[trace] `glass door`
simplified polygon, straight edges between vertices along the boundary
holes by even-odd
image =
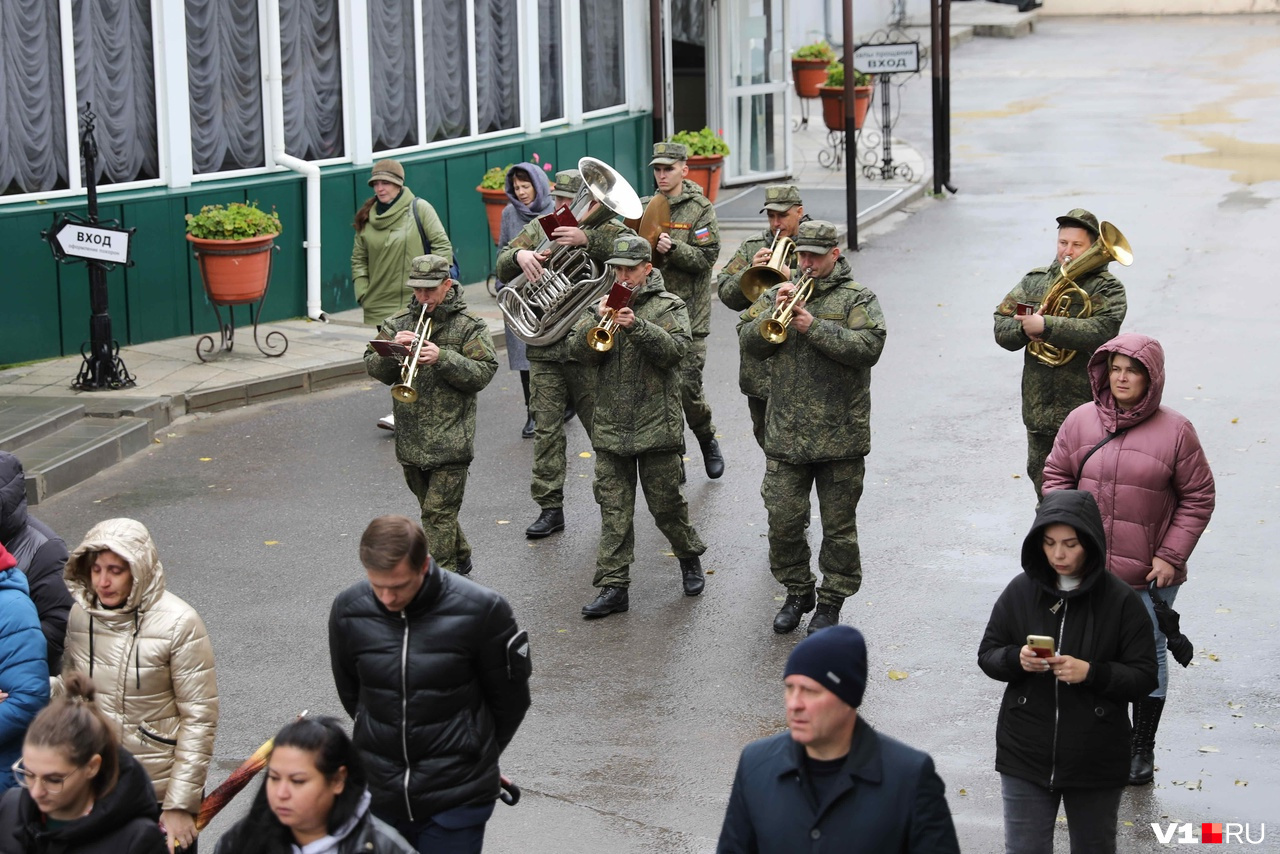
[[[792,89],[788,80],[789,60],[787,23],[789,0],[722,0],[712,6],[719,18],[715,30],[719,37],[716,51],[719,71],[715,103],[719,104],[722,133],[730,148],[723,179],[726,184],[753,182],[790,175],[792,171],[792,146],[790,124]]]

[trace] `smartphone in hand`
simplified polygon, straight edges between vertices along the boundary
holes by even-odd
[[[1047,658],[1055,655],[1055,646],[1054,639],[1049,636],[1027,635],[1027,644],[1038,658]]]

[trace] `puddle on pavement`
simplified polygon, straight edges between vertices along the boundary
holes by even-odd
[[[1224,196],[1218,205],[1219,209],[1225,210],[1242,211],[1259,210],[1266,207],[1273,199],[1256,195],[1250,189],[1242,188]]]
[[[1191,137],[1210,151],[1188,154],[1165,155],[1165,161],[1204,168],[1231,171],[1231,180],[1237,183],[1249,185],[1263,182],[1280,180],[1280,144],[1246,142],[1221,134],[1196,134]]]
[[[1002,109],[952,112],[952,117],[956,119],[983,119],[1004,118],[1031,113],[1048,105],[1049,99],[1046,95],[1038,98],[1018,100],[1011,102]]]
[[[1274,83],[1249,81],[1237,84],[1233,93],[1185,112],[1155,116],[1157,123],[1164,127],[1171,129],[1190,126],[1246,123],[1247,119],[1236,116],[1231,110],[1234,105],[1245,101],[1269,98],[1275,95],[1277,87]]]

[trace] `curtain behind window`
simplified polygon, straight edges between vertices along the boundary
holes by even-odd
[[[280,0],[284,127],[287,152],[306,161],[341,157],[344,153],[343,116],[339,21],[339,0]]]
[[[466,13],[465,0],[422,0],[424,55],[424,79],[427,83],[424,102],[427,141],[459,138],[469,134],[470,104],[468,90],[468,71]]]
[[[583,109],[588,112],[622,104],[625,100],[624,84],[623,0],[581,0]]]
[[[32,193],[67,188],[68,180],[58,5],[47,0],[1,0],[0,5],[0,67],[3,71],[0,87],[0,194]]]
[[[519,124],[519,85],[518,16],[516,0],[475,0],[477,95],[477,122],[478,134],[513,128]]]
[[[415,69],[416,65],[412,3],[405,0],[369,0],[369,52],[373,151],[379,151],[417,144],[418,112]]]
[[[561,0],[539,0],[539,16],[541,121],[549,121],[564,117],[562,61],[563,49],[563,39],[561,15]]]
[[[72,7],[78,109],[82,112],[87,102],[97,117],[95,136],[98,149],[98,184],[106,184],[157,178],[159,174],[151,7],[149,0],[74,0]]]
[[[257,0],[186,0],[187,49],[193,169],[196,175],[265,166],[265,143]]]

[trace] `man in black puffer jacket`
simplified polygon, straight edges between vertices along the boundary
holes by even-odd
[[[35,604],[47,645],[49,673],[56,675],[60,673],[67,618],[72,599],[63,579],[63,569],[68,558],[66,543],[46,526],[28,513],[24,472],[20,460],[11,453],[0,451],[0,544],[16,559],[18,567],[26,574],[31,598]]]
[[[340,701],[354,720],[353,738],[365,761],[374,814],[392,826],[421,852],[481,852],[486,823],[500,791],[499,756],[513,737],[531,703],[528,682],[531,666],[527,633],[518,628],[509,605],[502,596],[459,575],[442,570],[429,555],[425,533],[419,524],[403,516],[382,516],[369,524],[360,542],[360,557],[369,577],[339,594],[332,605],[329,627],[331,665]]]

